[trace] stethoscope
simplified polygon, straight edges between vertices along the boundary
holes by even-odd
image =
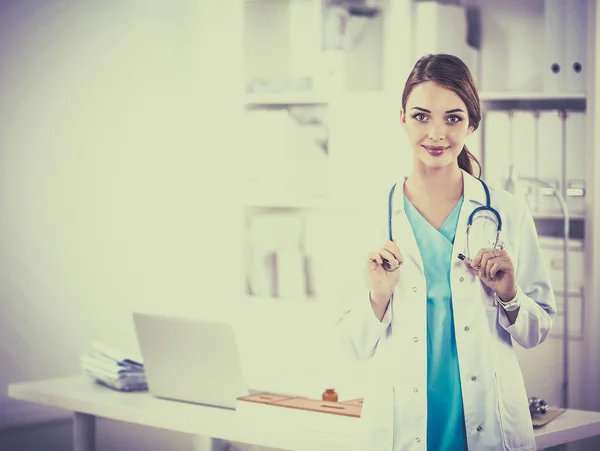
[[[468,262],[471,260],[469,244],[470,231],[476,214],[486,211],[492,213],[496,219],[496,227],[495,240],[491,243],[494,250],[498,247],[502,248],[502,245],[498,246],[500,242],[500,235],[502,228],[502,220],[498,211],[491,206],[490,193],[487,184],[478,178],[481,183],[486,195],[486,205],[478,207],[469,215],[466,230],[466,251],[467,255],[459,254],[459,258]],[[390,190],[388,204],[388,232],[389,240],[393,242],[392,227],[392,214],[393,198],[395,190],[397,184],[394,184]],[[387,259],[383,259],[383,269],[389,272],[396,271],[401,265],[392,265]]]

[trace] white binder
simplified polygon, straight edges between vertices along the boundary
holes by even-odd
[[[503,189],[508,175],[511,158],[510,122],[508,113],[501,111],[492,111],[486,113],[481,124],[485,126],[483,150],[483,178],[486,183],[493,187]]]
[[[587,32],[587,0],[570,0],[565,4],[566,14],[565,19],[563,22],[565,26],[562,35],[565,41],[565,90],[569,92],[586,92],[586,75],[588,71],[586,56],[587,48],[586,42]]]
[[[585,211],[585,199],[586,189],[585,176],[586,169],[585,128],[586,116],[584,112],[579,112],[567,111],[566,129],[566,201],[571,215],[578,214],[583,214]]]
[[[566,83],[565,37],[565,0],[545,0],[544,7],[544,54],[543,81],[544,91],[549,93],[564,92]]]
[[[516,111],[513,116],[512,123],[512,127],[511,146],[514,164],[518,170],[519,175],[525,177],[536,177],[536,172],[537,152],[535,135],[536,127],[536,118],[532,112],[528,111]],[[536,184],[526,183],[520,183],[520,189],[524,195],[531,211],[533,212],[537,210],[536,196],[537,188]]]
[[[553,186],[557,189],[561,189],[562,173],[563,168],[562,153],[562,120],[557,111],[541,111],[539,118],[539,147],[537,153],[538,178]],[[541,188],[539,191],[539,211],[545,213],[558,214],[561,212],[559,204],[557,200],[548,190]]]

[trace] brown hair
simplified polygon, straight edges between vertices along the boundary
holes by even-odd
[[[402,97],[402,108],[405,112],[408,97],[415,86],[423,82],[431,81],[438,85],[453,91],[461,98],[466,105],[469,119],[469,124],[476,131],[481,119],[481,113],[479,97],[473,78],[466,64],[458,57],[448,54],[430,54],[422,57],[417,61],[406,82]],[[465,145],[457,158],[459,167],[475,177],[473,162],[478,166],[478,178],[481,174],[481,166],[475,156],[471,154]]]

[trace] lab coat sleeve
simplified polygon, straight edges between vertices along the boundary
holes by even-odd
[[[385,196],[381,195],[380,198],[386,200],[381,202],[380,209],[375,208],[369,211],[364,230],[364,240],[357,237],[354,244],[361,246],[363,258],[361,260],[359,273],[349,275],[351,279],[361,278],[364,283],[360,288],[354,283],[348,283],[343,291],[342,300],[343,307],[338,311],[336,327],[344,350],[352,359],[366,360],[374,355],[379,342],[387,336],[393,316],[393,303],[391,299],[381,322],[377,317],[372,309],[369,294],[369,287],[364,262],[368,252],[379,247],[387,236],[387,225],[381,218],[387,218],[387,191]]]
[[[344,311],[338,321],[337,326],[343,346],[346,352],[352,357],[359,360],[366,360],[374,355],[379,341],[387,335],[391,323],[393,304],[391,299],[386,311],[381,321],[376,316],[371,306],[368,291],[362,295],[362,299],[357,299],[350,308]]]
[[[520,299],[520,308],[515,323],[511,325],[504,309],[499,305],[499,323],[512,337],[518,344],[525,348],[532,348],[544,342],[550,332],[556,310],[555,299],[550,280],[543,258],[534,221],[527,205],[523,202],[523,219],[519,236],[518,256],[516,266],[516,272],[517,292]]]

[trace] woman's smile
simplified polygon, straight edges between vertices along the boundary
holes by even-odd
[[[422,145],[422,146],[427,152],[433,156],[439,156],[441,155],[451,147],[449,146],[432,146]]]

